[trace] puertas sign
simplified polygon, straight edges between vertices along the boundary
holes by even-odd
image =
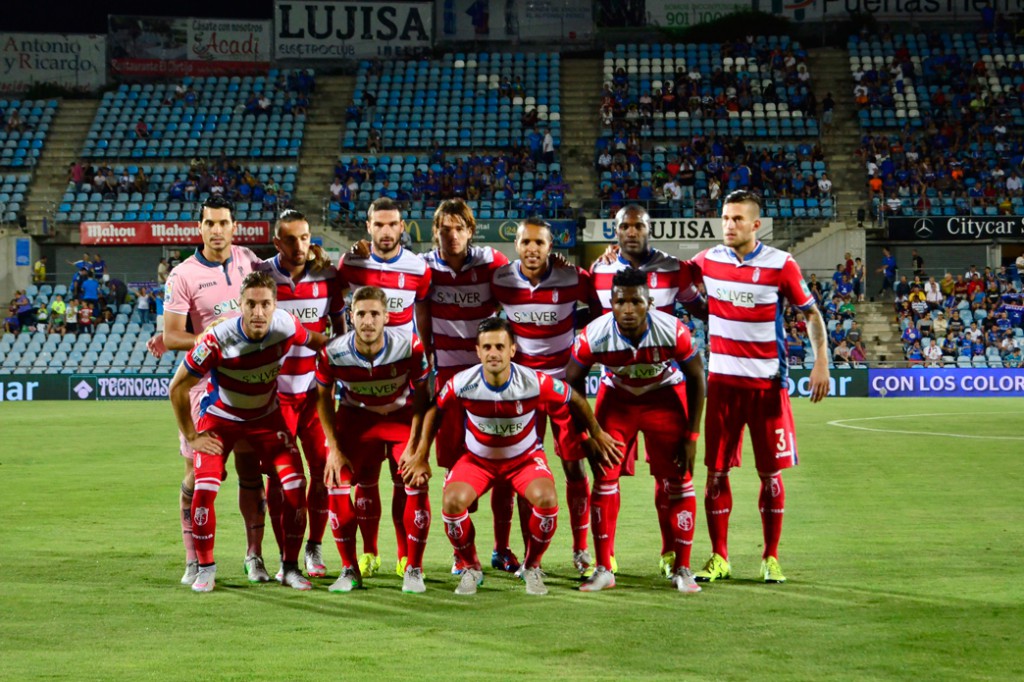
[[[713,243],[722,241],[723,237],[722,219],[718,218],[671,218],[671,219],[651,219],[650,238],[655,241],[689,241]],[[614,219],[597,220],[586,221],[583,238],[584,242],[608,242],[616,239]],[[772,238],[773,222],[771,217],[763,217],[756,236],[762,241],[768,241]]]
[[[868,16],[874,19],[895,19],[911,21],[945,21],[965,18],[976,21],[982,8],[989,3],[996,12],[1009,15],[1020,12],[1020,0],[750,0],[750,8],[784,17],[797,22],[845,21],[855,15]]]
[[[918,216],[914,217],[892,217],[887,220],[889,239],[898,240],[945,241],[951,240],[962,241],[1020,240],[1024,239],[1024,217],[1018,216]]]
[[[274,10],[275,58],[281,60],[341,60],[380,57],[415,56],[430,49],[433,39],[432,4],[427,2],[296,2],[276,0]]]

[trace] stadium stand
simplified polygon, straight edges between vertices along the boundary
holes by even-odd
[[[84,173],[94,181],[77,187],[72,182],[62,197],[55,219],[60,222],[193,220],[196,208],[210,192],[211,185],[223,187],[223,193],[235,203],[236,218],[240,220],[270,220],[281,207],[287,204],[294,190],[298,169],[295,164],[249,163],[226,159],[214,159],[206,168],[206,163],[154,166],[149,164],[101,166]],[[105,178],[111,178],[113,185],[105,186]]]
[[[372,129],[380,131],[384,148],[430,148],[436,142],[447,148],[506,148],[527,142],[526,137],[531,131],[523,122],[524,114],[535,108],[538,126],[550,128],[557,147],[560,143],[560,56],[556,53],[527,54],[521,53],[448,53],[438,60],[400,61],[364,61],[360,65],[352,104],[346,114],[345,149],[366,149]]]
[[[13,222],[17,220],[17,215],[22,209],[31,179],[31,174],[24,173],[6,174],[0,175],[0,218],[0,222]]]
[[[18,168],[34,166],[41,154],[49,127],[57,110],[58,102],[54,100],[34,100],[0,99],[0,167]]]
[[[122,84],[116,91],[105,94],[84,142],[83,157],[100,159],[162,159],[218,156],[222,154],[232,157],[298,157],[305,125],[305,113],[295,113],[299,95],[288,90],[288,81],[281,83],[281,77],[291,78],[295,73],[272,69],[267,76],[231,76],[186,78],[177,84]],[[265,95],[265,105],[259,103]]]

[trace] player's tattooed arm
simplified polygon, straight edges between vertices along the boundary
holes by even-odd
[[[816,304],[806,311],[808,336],[815,355],[814,365],[810,374],[810,402],[815,403],[820,401],[828,395],[830,378],[828,369],[829,356],[826,324]]]

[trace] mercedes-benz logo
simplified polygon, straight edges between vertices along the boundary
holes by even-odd
[[[927,239],[931,237],[934,233],[934,226],[932,220],[929,218],[922,218],[915,221],[913,229],[915,234],[918,238]]]

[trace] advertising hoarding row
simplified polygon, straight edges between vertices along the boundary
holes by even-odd
[[[181,245],[202,244],[202,239],[198,223],[194,221],[176,222],[80,222],[80,244],[87,245],[120,246],[155,245]],[[235,225],[233,243],[242,245],[265,244],[271,242],[271,227],[269,221],[237,221]]]

